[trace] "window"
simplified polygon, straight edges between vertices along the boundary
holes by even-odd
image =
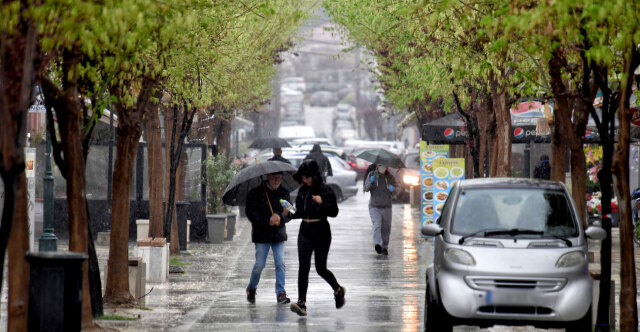
[[[538,231],[542,231],[546,234],[560,236],[572,236],[577,235],[577,226],[570,203],[563,191],[556,190],[509,188],[498,188],[494,189],[468,189],[460,193],[456,208],[452,226],[452,233],[461,235],[474,233],[483,230],[497,230],[522,229]]]

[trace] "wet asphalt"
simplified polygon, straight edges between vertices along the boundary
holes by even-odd
[[[254,259],[253,245],[250,241],[250,226],[246,220],[240,221],[240,232],[233,241],[237,244],[235,256],[228,261],[229,269],[225,279],[214,282],[228,285],[215,294],[210,302],[188,313],[182,321],[175,326],[178,330],[209,331],[244,331],[248,330],[271,331],[290,330],[309,331],[418,331],[421,327],[425,269],[432,246],[421,238],[418,211],[406,205],[393,205],[393,224],[388,256],[379,255],[374,250],[366,196],[360,194],[341,203],[339,216],[330,220],[332,232],[332,242],[328,260],[328,267],[346,290],[346,305],[336,310],[332,289],[316,272],[312,263],[307,298],[307,317],[301,317],[290,311],[289,305],[276,304],[275,285],[275,272],[272,257],[270,253],[258,289],[256,304],[249,304],[246,300],[245,291]],[[286,290],[293,302],[297,300],[297,278],[298,262],[296,242],[300,221],[293,220],[287,225],[288,239],[285,249],[286,273]]]

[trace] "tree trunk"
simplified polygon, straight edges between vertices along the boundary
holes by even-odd
[[[572,195],[579,213],[581,224],[586,228],[586,162],[583,150],[585,131],[588,120],[588,114],[584,99],[590,96],[582,96],[574,99],[574,103],[569,103],[569,94],[562,80],[561,65],[564,61],[562,52],[558,48],[549,62],[550,83],[555,97],[554,126],[553,146],[559,148],[553,151],[561,154],[558,158],[561,162],[553,160],[551,180],[564,181],[565,175],[565,162],[562,162],[566,157],[566,144],[570,150]],[[583,76],[582,84],[588,85],[581,90],[589,93],[589,66],[586,60],[583,64]],[[564,142],[558,147],[557,142]]]
[[[119,112],[119,126],[117,134],[117,148],[114,174],[110,245],[105,295],[105,303],[118,304],[128,303],[136,300],[129,294],[128,271],[128,235],[130,215],[130,196],[132,175],[141,129],[123,120]]]
[[[218,147],[218,152],[223,153],[228,157],[230,152],[229,150],[230,136],[231,127],[230,122],[231,124],[231,118],[227,119],[222,117],[216,117],[214,121],[216,124],[216,132],[215,130],[216,143]]]
[[[69,251],[87,254],[88,250],[87,236],[88,231],[85,189],[86,189],[85,170],[85,164],[83,147],[82,119],[83,115],[75,88],[71,89],[64,99],[65,108],[59,107],[57,113],[62,145],[65,158],[66,170],[66,183],[69,218]],[[82,320],[82,325],[86,327],[93,326],[88,271],[88,261],[84,261],[83,265]]]
[[[116,305],[136,302],[129,290],[128,265],[128,240],[130,216],[130,198],[132,177],[139,139],[141,134],[140,124],[137,125],[123,121],[122,112],[119,112],[116,155],[114,171],[111,230],[106,286],[104,302]]]
[[[617,107],[612,106],[610,100],[613,99],[609,90],[603,89],[602,124],[598,127],[603,149],[602,168],[597,175],[600,182],[601,192],[601,222],[603,229],[607,232],[607,237],[601,242],[601,271],[597,320],[597,325],[596,327],[598,331],[609,331],[609,306],[611,275],[611,248],[612,244],[611,233],[611,210],[612,188],[612,177],[611,173],[613,152],[614,148],[613,139],[613,130],[614,124],[613,115]],[[601,89],[607,85],[606,81]],[[592,110],[592,116],[596,111]]]
[[[10,267],[8,273],[8,288],[9,292],[8,297],[8,331],[27,331],[28,306],[29,290],[29,265],[25,259],[25,254],[29,249],[29,238],[27,204],[27,192],[26,177],[24,171],[17,177],[17,190],[15,198],[15,206],[11,231],[8,246],[8,266]]]
[[[163,237],[162,219],[163,201],[163,175],[161,131],[158,113],[158,105],[153,105],[149,110],[145,119],[145,132],[147,141],[148,153],[149,197],[149,227],[148,236],[152,238]]]
[[[495,161],[496,159],[495,172],[495,177],[511,177],[511,119],[506,90],[498,84],[496,80],[492,78],[491,81],[491,86],[494,110],[496,118],[496,142],[495,146],[496,152]]]
[[[163,226],[163,235],[168,238],[170,245],[170,252],[173,254],[179,254],[179,247],[177,233],[177,219],[175,202],[174,197],[176,196],[171,195],[171,190],[175,190],[175,175],[172,178],[172,173],[176,174],[172,170],[172,151],[176,143],[175,131],[177,118],[177,110],[173,107],[166,107],[164,119],[165,123],[165,169],[167,181],[165,183],[165,208]],[[176,245],[178,249],[176,253]],[[175,226],[173,225],[175,220]]]
[[[8,331],[26,331],[28,319],[27,311],[28,305],[28,273],[29,267],[23,256],[28,249],[28,232],[25,166],[24,148],[26,143],[27,117],[32,92],[34,73],[34,60],[36,56],[36,29],[33,23],[26,20],[27,2],[20,2],[16,8],[19,12],[18,19],[12,31],[4,30],[0,35],[0,95],[0,123],[3,127],[0,131],[0,174],[5,186],[5,198],[0,229],[0,286],[4,277],[5,256],[8,247],[8,282],[9,286],[8,307]]]
[[[567,140],[569,136],[566,130],[570,130],[570,124],[571,112],[565,87],[562,78],[560,58],[562,55],[558,49],[549,61],[549,72],[552,89],[554,96],[554,122],[552,132],[552,140],[551,144],[552,156],[551,171],[550,180],[565,182],[565,177],[567,153]]]
[[[618,143],[612,168],[615,175],[615,187],[618,199],[620,226],[621,266],[620,276],[621,280],[620,297],[620,325],[621,331],[637,331],[638,323],[636,295],[637,291],[635,269],[633,238],[634,232],[631,215],[631,210],[629,180],[629,160],[630,126],[629,99],[632,92],[633,73],[640,63],[640,54],[634,44],[631,53],[625,61],[624,81],[622,87],[619,104],[618,118],[619,122]]]

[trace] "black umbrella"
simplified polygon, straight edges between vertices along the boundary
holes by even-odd
[[[237,173],[225,190],[222,200],[226,205],[235,205],[244,206],[246,201],[247,194],[253,189],[261,185],[265,179],[264,175],[272,173],[283,172],[281,187],[282,186],[290,192],[298,188],[300,184],[294,180],[292,175],[298,170],[290,164],[278,161],[264,161],[250,166]]]
[[[400,158],[396,155],[384,149],[380,148],[376,148],[372,149],[366,149],[358,153],[355,157],[366,160],[373,163],[390,167],[395,168],[404,168],[406,167]]]
[[[277,137],[273,137],[267,136],[269,137],[262,137],[257,139],[253,141],[249,148],[258,149],[277,148],[288,147],[292,146],[285,140],[281,138]]]

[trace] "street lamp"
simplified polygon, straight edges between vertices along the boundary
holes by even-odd
[[[53,218],[54,205],[53,184],[53,178],[51,166],[51,137],[49,131],[47,130],[45,161],[46,168],[43,180],[44,194],[44,207],[43,214],[44,218],[43,229],[43,233],[39,240],[39,251],[57,251],[57,238],[53,232],[54,231]]]

